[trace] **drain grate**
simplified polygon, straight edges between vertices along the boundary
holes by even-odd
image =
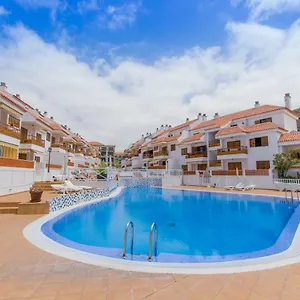
[[[169,223],[168,226],[171,227],[175,227],[175,223]]]

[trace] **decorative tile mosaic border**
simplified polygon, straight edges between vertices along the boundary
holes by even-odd
[[[120,178],[118,184],[120,185],[118,186],[131,187],[155,187],[162,186],[162,178]]]
[[[47,201],[50,205],[50,212],[53,212],[58,211],[64,208],[72,206],[83,202],[87,202],[100,198],[108,197],[113,190],[117,188],[119,182],[115,181],[110,181],[107,188],[105,189],[100,189],[75,193],[71,194],[66,194],[52,199]]]

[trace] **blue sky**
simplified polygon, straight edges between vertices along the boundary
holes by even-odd
[[[109,56],[113,47],[116,54],[141,59],[147,62],[152,61],[163,55],[180,55],[187,49],[197,46],[203,47],[216,46],[222,46],[226,41],[225,26],[229,21],[244,22],[249,18],[249,9],[243,2],[237,3],[227,0],[166,0],[162,1],[154,0],[85,0],[79,1],[71,0],[67,1],[51,0],[2,0],[4,8],[10,13],[0,19],[0,23],[12,25],[21,22],[27,27],[34,31],[46,41],[56,43],[61,38],[68,38],[69,46],[75,48],[79,51],[87,47],[91,48],[89,52],[79,58],[88,60],[92,57],[89,54]],[[299,13],[290,11],[281,16],[276,15],[261,21],[261,23],[281,28],[285,28],[293,22]],[[108,12],[111,7],[112,13]]]
[[[106,0],[0,0],[0,80],[7,82],[10,92],[22,94],[28,101],[42,110],[47,110],[60,120],[65,120],[74,131],[79,131],[89,139],[97,139],[103,142],[120,144],[120,149],[146,132],[150,132],[162,124],[175,125],[202,112],[213,116],[217,107],[220,114],[247,108],[257,101],[281,104],[285,92],[295,93],[294,106],[300,106],[300,89],[297,82],[300,57],[300,31],[299,26],[300,0]],[[98,129],[91,131],[90,127]]]

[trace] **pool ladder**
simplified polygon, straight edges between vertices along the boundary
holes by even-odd
[[[126,253],[127,239],[128,231],[130,226],[131,226],[131,230],[132,234],[131,239],[131,248],[130,252],[132,256],[133,254],[133,248],[134,232],[134,225],[132,221],[130,221],[126,224],[124,234],[124,245],[122,257],[125,258],[126,258]]]
[[[153,237],[153,231],[154,233],[154,255],[156,258],[157,254],[157,247],[158,235],[158,231],[156,223],[155,222],[151,225],[150,229],[149,240],[148,259],[148,261],[152,261],[152,257]],[[133,251],[134,231],[134,225],[132,221],[130,221],[126,224],[124,234],[124,244],[122,257],[125,259],[126,257],[127,239],[129,228],[130,226],[131,228],[132,235],[131,238],[131,245],[130,254],[133,255]]]
[[[299,190],[295,190],[291,189],[290,192],[291,192],[291,197],[290,197],[292,204],[294,201],[294,192],[296,192],[298,202],[299,200]],[[290,201],[288,199],[288,192],[289,190],[286,188],[284,189],[285,193],[285,199],[286,197],[285,203],[289,203]]]

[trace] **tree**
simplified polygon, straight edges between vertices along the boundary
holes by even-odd
[[[278,177],[281,178],[286,178],[289,170],[292,166],[297,164],[300,163],[300,160],[296,158],[295,153],[297,152],[293,151],[291,151],[287,153],[282,153],[274,155],[274,157],[273,164],[278,173]]]
[[[120,162],[118,160],[114,160],[113,163],[113,167],[118,168],[120,168]]]
[[[102,161],[98,164],[97,169],[97,170],[101,175],[106,176],[106,173],[107,163],[103,161]]]

